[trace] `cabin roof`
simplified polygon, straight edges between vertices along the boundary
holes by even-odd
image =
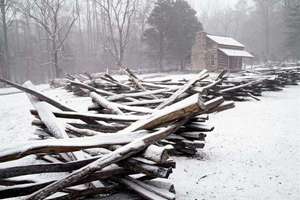
[[[254,56],[248,52],[244,50],[242,50],[228,49],[222,48],[217,49],[219,50],[225,54],[226,55],[230,57],[241,57],[250,58],[254,58]]]
[[[245,47],[244,45],[234,39],[230,37],[225,37],[219,36],[209,35],[208,33],[207,37],[218,44],[221,45],[233,46],[240,47]]]

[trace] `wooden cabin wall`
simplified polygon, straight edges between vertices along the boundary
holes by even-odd
[[[218,45],[218,48],[232,49],[235,50],[245,50],[245,48],[244,47],[240,47],[228,45]]]
[[[229,63],[228,56],[226,56],[223,52],[219,51],[218,52],[218,66],[219,64],[218,68],[221,69],[227,69],[228,71],[228,65]]]
[[[213,71],[218,70],[218,45],[209,39],[207,39],[207,43],[206,60],[206,64],[207,68],[209,71]]]
[[[240,57],[229,57],[229,68],[231,72],[236,72],[241,70],[242,68],[242,58]]]

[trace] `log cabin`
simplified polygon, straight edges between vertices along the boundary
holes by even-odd
[[[245,46],[239,42],[232,38],[228,37],[216,36],[208,34],[205,32],[199,32],[196,38],[196,41],[193,47],[192,52],[192,70],[208,69],[210,71],[227,70],[231,72],[236,72],[241,70],[243,65],[243,58],[254,58],[254,56],[245,50]]]

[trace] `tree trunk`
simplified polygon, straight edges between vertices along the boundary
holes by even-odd
[[[9,55],[8,38],[7,30],[6,15],[6,9],[5,2],[4,0],[0,0],[1,13],[2,17],[2,28],[4,40],[4,46],[3,63],[2,74],[4,78],[9,79],[10,79],[9,62]]]
[[[60,77],[61,73],[61,70],[59,69],[58,60],[58,53],[56,41],[56,38],[52,38],[52,58],[54,69],[55,74],[53,75],[56,77]]]
[[[124,54],[124,50],[122,46],[121,45],[123,44],[120,44],[119,56],[118,65],[118,66],[122,67],[123,66]]]
[[[265,18],[266,22],[265,27],[266,28],[265,33],[265,42],[266,54],[266,58],[268,62],[270,59],[270,21],[268,20],[270,20],[269,16],[270,18],[270,14],[269,11],[270,13],[269,9],[270,9],[267,5],[266,12],[266,20]]]
[[[165,70],[163,68],[164,52],[163,36],[163,33],[160,33],[159,44],[159,65],[160,71],[161,71]]]
[[[184,63],[184,58],[181,58],[180,61],[180,70],[183,71],[184,70],[184,66],[185,62]]]

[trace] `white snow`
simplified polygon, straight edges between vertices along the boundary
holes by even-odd
[[[230,49],[220,48],[218,49],[226,55],[230,57],[239,57],[254,58],[254,56],[248,52],[244,50],[238,50]]]
[[[199,154],[205,158],[176,158],[177,166],[170,178],[175,184],[178,200],[205,199],[229,199],[248,200],[252,199],[289,200],[300,199],[300,135],[300,128],[299,124],[300,118],[300,85],[287,88],[281,92],[265,92],[261,102],[253,101],[237,103],[234,109],[220,113],[211,116],[210,123],[216,127],[214,132],[208,134],[206,148]],[[34,128],[30,126],[32,118],[29,112],[31,105],[24,93],[0,96],[0,140],[2,144],[12,144],[33,138]],[[78,110],[86,111],[86,106],[91,100],[87,98],[73,98],[71,94],[57,95],[66,92],[60,89],[46,91],[46,93],[66,104],[76,106]],[[36,162],[33,156],[28,156],[19,161],[0,163],[0,167],[12,166],[17,163],[28,164]],[[54,178],[52,174],[44,176],[34,176],[34,179],[45,180]],[[116,195],[108,199],[117,199]],[[122,196],[118,199],[127,199]]]
[[[261,102],[251,101],[238,103],[234,109],[220,113],[211,116],[210,122],[216,126],[215,131],[207,136],[207,144],[202,153],[204,160],[199,159],[181,158],[176,159],[177,163],[177,168],[170,178],[175,182],[175,186],[177,193],[177,199],[181,200],[186,199],[203,199],[207,200],[214,199],[228,199],[249,200],[253,199],[268,200],[293,200],[300,199],[300,129],[299,125],[300,117],[300,87],[297,86],[286,89],[281,92],[265,92]]]
[[[230,37],[215,36],[213,35],[207,35],[208,38],[212,40],[218,44],[223,45],[235,46],[240,47],[245,47],[244,45],[234,39]]]

